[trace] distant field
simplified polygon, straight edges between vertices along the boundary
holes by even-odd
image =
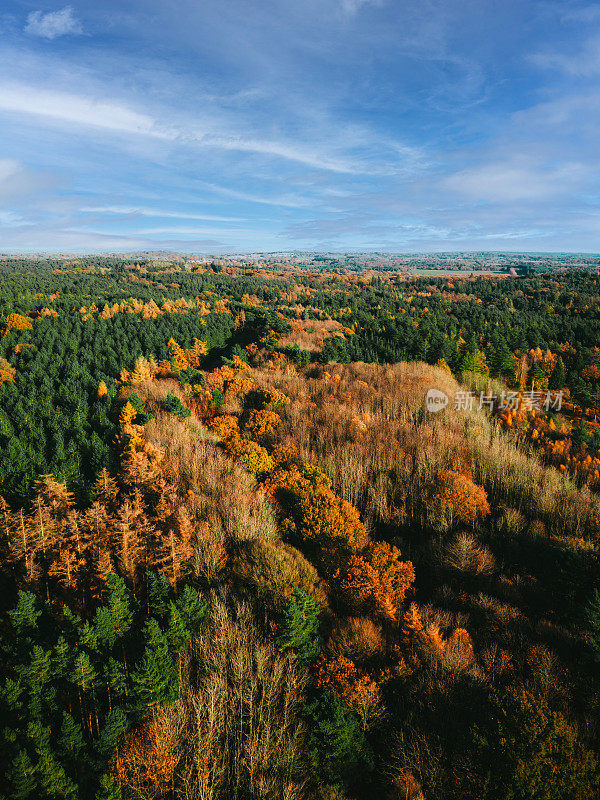
[[[501,272],[497,272],[489,270],[471,270],[449,269],[445,269],[409,268],[409,272],[416,275],[428,277],[455,277],[459,275],[463,277],[470,276],[476,276],[483,275],[497,277],[508,277],[509,273],[505,271]]]

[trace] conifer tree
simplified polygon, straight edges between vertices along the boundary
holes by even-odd
[[[148,609],[149,613],[161,617],[165,617],[169,610],[169,603],[172,592],[168,581],[166,577],[151,571],[146,571],[146,577],[147,595]]]
[[[197,590],[186,584],[176,600],[176,606],[187,628],[193,636],[199,635],[205,623],[208,611],[206,602],[202,600]]]
[[[10,765],[7,773],[7,777],[12,785],[12,789],[9,795],[16,800],[26,800],[36,794],[38,794],[38,788],[37,771],[26,750],[20,749]]]
[[[133,710],[140,716],[144,716],[151,707],[173,701],[177,694],[177,678],[172,656],[169,651],[168,640],[155,619],[149,619],[145,626],[145,638],[146,644],[144,653],[131,676],[133,687]]]
[[[95,796],[95,800],[122,800],[122,795],[121,790],[113,776],[109,774],[105,774],[101,776],[99,788]]]
[[[298,587],[294,585],[293,592],[284,609],[281,622],[277,641],[279,648],[283,651],[291,650],[295,653],[300,663],[306,666],[316,659],[321,649],[321,642],[319,632],[319,607],[315,600]]]
[[[559,391],[565,387],[566,372],[564,363],[561,357],[559,356],[553,371],[551,374],[548,385],[550,390],[555,391]]]

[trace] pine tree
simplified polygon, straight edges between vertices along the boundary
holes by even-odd
[[[83,733],[81,727],[68,712],[63,712],[60,734],[57,744],[61,753],[73,762],[76,762],[84,746]]]
[[[170,646],[175,652],[179,653],[191,639],[191,632],[187,627],[183,618],[178,608],[174,602],[170,602],[170,606],[168,627],[166,633]]]
[[[127,717],[121,708],[113,708],[106,716],[98,738],[94,743],[94,749],[100,764],[106,764],[114,754],[118,740],[123,733],[127,730],[128,726]]]
[[[208,611],[206,602],[202,600],[197,590],[186,584],[176,601],[177,608],[184,622],[187,629],[195,636],[199,635],[205,623]]]
[[[130,595],[122,578],[112,574],[107,577],[107,583],[110,593],[107,605],[97,608],[94,625],[98,639],[109,648],[113,647],[117,641],[125,636],[131,627],[133,616],[130,604]]]
[[[38,620],[42,612],[36,608],[37,604],[37,598],[33,593],[20,590],[18,593],[18,600],[16,608],[8,612],[17,635],[22,635],[35,631]]]
[[[152,571],[147,571],[146,576],[148,612],[156,616],[165,617],[169,610],[169,603],[172,592],[170,585],[167,579],[164,575],[158,575]]]
[[[144,653],[135,670],[131,675],[133,686],[133,709],[141,716],[145,715],[148,709],[154,706],[173,701],[177,695],[177,677],[172,657],[169,651],[168,642],[158,623],[155,619],[150,619],[145,626],[145,638],[146,644]]]
[[[39,795],[38,786],[37,771],[28,754],[25,750],[20,749],[14,758],[8,771],[7,776],[12,786],[10,797],[16,800],[26,800],[34,794]]]
[[[320,781],[336,786],[347,786],[355,781],[360,775],[372,770],[374,765],[372,752],[353,712],[336,694],[326,691],[305,707],[304,712],[309,725],[309,732],[307,746],[309,759]]]
[[[559,356],[549,380],[549,389],[553,391],[558,391],[564,388],[565,384],[566,372],[564,363],[561,357]]]
[[[319,607],[315,600],[298,587],[294,585],[292,595],[289,599],[283,612],[277,641],[279,648],[283,651],[292,650],[296,655],[300,663],[306,666],[316,659],[321,649],[321,642],[319,632]]]

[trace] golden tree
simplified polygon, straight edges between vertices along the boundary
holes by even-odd
[[[490,512],[490,508],[485,490],[476,484],[469,476],[454,470],[447,470],[442,475],[434,492],[432,500],[432,510],[442,528],[449,528],[458,522],[462,524],[472,526],[478,521],[485,518]]]

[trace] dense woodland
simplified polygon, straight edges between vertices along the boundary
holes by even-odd
[[[141,259],[7,260],[0,264],[0,538],[1,558],[0,795],[7,798],[256,800],[455,800],[591,800],[600,794],[600,276],[593,271],[542,272],[511,277],[418,277],[390,270],[157,261]],[[508,410],[481,403],[456,411],[455,399],[468,390],[476,397],[509,393],[518,401]],[[545,410],[526,401],[535,391],[561,393],[562,406]],[[430,387],[449,396],[445,410],[429,414],[424,401]]]

